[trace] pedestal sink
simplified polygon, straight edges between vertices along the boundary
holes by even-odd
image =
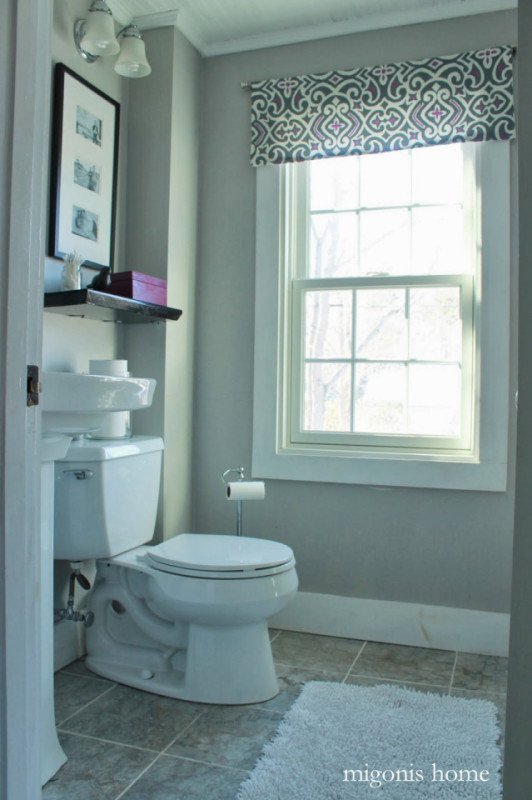
[[[42,412],[41,465],[41,590],[42,596],[41,639],[42,657],[41,680],[41,731],[42,741],[41,778],[43,786],[67,760],[58,740],[55,724],[54,699],[53,592],[54,471],[54,462],[65,456],[72,438],[100,428],[108,412],[119,412],[139,409],[151,406],[156,383],[154,379],[101,376],[89,374],[50,372],[44,371],[41,376],[41,388],[40,399]]]
[[[53,539],[54,517],[54,461],[65,456],[71,441],[70,436],[56,434],[42,437],[40,458],[41,462],[41,558],[40,573],[41,595],[41,782],[43,786],[67,760],[58,740],[55,723],[54,700],[54,659],[53,636]]]

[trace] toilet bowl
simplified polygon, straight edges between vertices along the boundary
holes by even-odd
[[[284,607],[296,593],[298,582],[293,552],[288,546],[274,541],[217,534],[184,533],[155,546],[146,545],[154,533],[163,442],[159,437],[133,437],[126,442],[74,440],[64,459],[55,464],[55,557],[71,561],[97,559],[97,576],[88,606],[94,614],[94,623],[87,631],[87,667],[104,677],[151,692],[192,701],[219,704],[245,704],[265,701],[276,695],[278,690],[266,621]]]

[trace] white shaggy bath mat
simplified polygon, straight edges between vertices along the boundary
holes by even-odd
[[[343,800],[347,798],[366,800],[496,800],[502,795],[499,771],[501,764],[500,752],[496,744],[500,734],[495,706],[490,701],[435,695],[389,685],[366,687],[325,682],[310,682],[304,686],[301,694],[285,717],[273,741],[267,745],[251,776],[240,787],[238,800]]]

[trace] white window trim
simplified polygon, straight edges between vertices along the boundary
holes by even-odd
[[[386,486],[505,491],[507,482],[510,348],[510,148],[507,142],[491,142],[482,144],[482,156],[479,161],[480,186],[491,190],[481,192],[482,258],[482,318],[479,331],[482,360],[480,368],[480,393],[482,404],[477,419],[479,448],[476,454],[421,457],[417,454],[361,453],[353,454],[341,450],[324,453],[311,446],[283,447],[282,426],[282,409],[278,408],[278,388],[280,379],[283,320],[287,305],[279,269],[283,236],[280,208],[281,196],[281,169],[269,166],[257,168],[256,262],[254,406],[252,469],[254,476],[266,478]]]
[[[417,453],[438,450],[449,452],[468,452],[471,438],[470,410],[473,399],[473,378],[471,370],[474,343],[473,329],[474,309],[472,276],[464,274],[439,276],[402,276],[320,279],[296,279],[292,282],[293,302],[293,324],[290,350],[294,356],[291,360],[291,375],[289,387],[280,387],[280,392],[288,398],[291,390],[291,421],[284,432],[281,442],[286,442],[285,448],[294,446],[287,442],[317,444],[322,441],[325,446],[337,444],[352,448],[354,444],[360,449],[364,446],[371,448],[370,453],[378,446],[395,450],[413,450]],[[461,437],[409,435],[394,436],[323,431],[306,431],[301,427],[304,377],[303,345],[303,296],[306,290],[328,290],[394,287],[411,288],[435,286],[439,288],[446,285],[460,289],[461,317],[466,323],[462,339],[461,363],[464,380],[470,389],[463,393],[462,407],[463,431]],[[344,359],[351,363],[356,356],[352,353]]]

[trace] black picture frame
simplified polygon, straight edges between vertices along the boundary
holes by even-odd
[[[49,256],[63,258],[74,250],[82,256],[84,266],[100,269],[106,266],[113,270],[115,235],[120,111],[120,104],[79,76],[60,62],[55,68],[52,131],[52,150],[50,190]]]

